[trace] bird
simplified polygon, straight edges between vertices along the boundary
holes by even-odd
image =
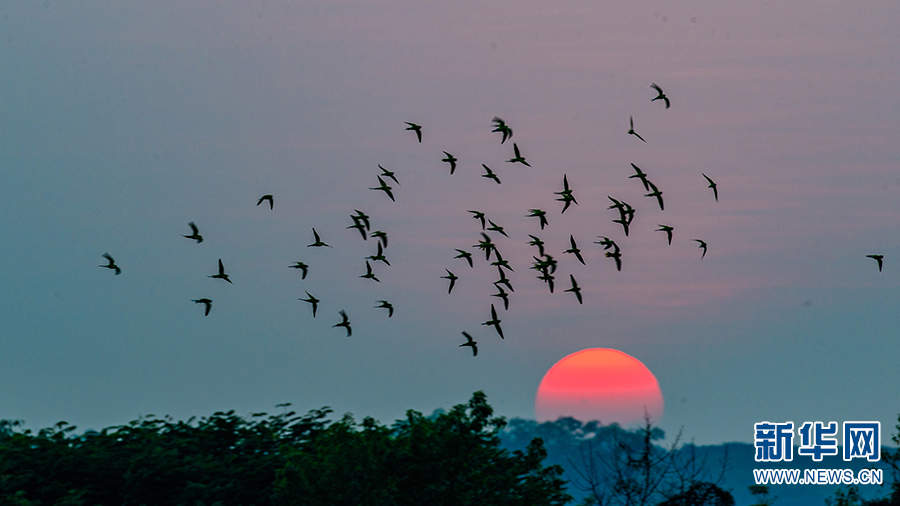
[[[385,300],[378,300],[378,305],[374,307],[377,308],[381,308],[388,309],[388,317],[391,318],[394,312],[394,308],[392,304],[389,302]]]
[[[492,294],[490,295],[494,297],[498,297],[502,299],[504,303],[504,309],[508,311],[509,304],[509,300],[508,293],[502,289],[502,285],[494,284],[498,291],[498,293]]]
[[[213,275],[207,276],[216,279],[222,279],[230,283],[232,283],[228,274],[225,273],[224,266],[221,259],[218,259],[218,273]]]
[[[634,127],[633,116],[630,116],[630,127],[627,133],[628,134],[633,135],[640,139],[641,140],[646,143],[647,141],[637,133],[634,129]]]
[[[480,220],[482,228],[482,230],[485,230],[486,224],[486,217],[484,212],[473,210],[468,210],[468,212],[473,214],[473,219],[478,220]]]
[[[520,151],[515,142],[514,145],[514,157],[506,161],[512,163],[517,163],[515,162],[521,163],[529,167],[531,167],[524,157],[520,153]]]
[[[258,206],[264,201],[268,201],[271,210],[273,209],[274,205],[273,195],[271,194],[265,194],[258,199],[257,206]]]
[[[367,214],[362,211],[355,209],[355,215],[364,225],[367,232],[371,227],[370,218]]]
[[[422,142],[422,126],[411,122],[405,122],[407,126],[405,130],[414,131],[417,136],[419,144]]]
[[[388,238],[386,233],[379,230],[375,230],[377,231],[371,232],[370,236],[379,239],[379,244],[383,244],[384,248],[388,246]]]
[[[540,256],[544,256],[544,242],[539,238],[533,235],[528,234],[531,239],[528,243],[529,246],[534,246],[538,247]]]
[[[655,83],[651,83],[651,87],[659,94],[650,101],[664,100],[666,109],[670,108],[670,101],[663,91],[660,86]]]
[[[198,243],[203,242],[203,236],[199,234],[198,228],[194,222],[190,222],[188,224],[192,231],[191,235],[183,235],[183,237],[194,240]]]
[[[493,304],[491,304],[491,319],[487,321],[482,323],[482,325],[489,326],[493,326],[497,332],[501,339],[504,339],[502,329],[500,325],[501,321],[498,317],[496,310]]]
[[[297,299],[312,304],[312,312],[314,319],[317,311],[318,303],[321,301],[306,291],[307,298],[299,298]]]
[[[504,230],[504,228],[498,225],[491,220],[488,220],[488,223],[491,225],[485,229],[489,231],[494,231],[506,237],[509,237],[507,233]]]
[[[486,233],[482,232],[482,240],[472,247],[476,247],[484,251],[486,255],[486,260],[490,260],[490,255],[492,251],[496,251],[496,247],[490,238]]]
[[[877,263],[879,272],[881,272],[883,267],[883,263],[884,255],[878,254],[868,254],[870,255],[866,255],[866,257],[874,259]]]
[[[666,233],[667,237],[668,245],[672,245],[671,244],[673,233],[673,227],[668,225],[664,225],[660,224],[659,226],[660,228],[655,230],[658,231],[662,231]]]
[[[617,244],[611,239],[605,236],[600,236],[600,240],[595,242],[595,243],[603,246],[605,250],[612,248],[618,250],[619,248]]]
[[[384,168],[383,166],[379,164],[378,166],[382,173],[381,175],[391,179],[398,185],[400,184],[394,172]]]
[[[570,248],[564,251],[563,253],[569,253],[575,255],[579,262],[585,265],[584,259],[581,254],[581,250],[577,246],[574,236],[570,234]]]
[[[575,198],[574,199],[573,190],[569,186],[567,179],[567,175],[564,173],[564,188],[562,192],[553,192],[561,197],[556,199],[558,201],[564,202],[564,206],[561,213],[564,213],[569,207],[571,203],[579,204]]]
[[[315,240],[314,243],[308,245],[308,247],[331,247],[330,245],[326,243],[321,240],[319,235],[315,228],[312,228]]]
[[[482,174],[482,178],[483,177],[494,180],[497,184],[501,184],[501,182],[498,176],[486,165],[482,163],[482,167],[484,168],[486,174]]]
[[[455,249],[459,254],[453,257],[454,259],[461,258],[465,259],[468,263],[470,267],[474,267],[472,255],[470,252],[460,249]]]
[[[464,343],[459,345],[459,347],[469,347],[472,349],[473,357],[478,355],[477,342],[473,339],[471,335],[464,331],[461,331],[462,335],[468,340]]]
[[[621,271],[622,265],[621,255],[621,251],[617,248],[616,250],[611,252],[609,251],[605,252],[606,257],[612,258],[615,260],[617,271]]]
[[[549,290],[552,294],[554,291],[554,276],[547,272],[545,272],[537,279],[544,281],[548,284]]]
[[[647,180],[647,184],[651,187],[653,191],[644,195],[646,197],[655,197],[657,200],[661,211],[664,210],[664,205],[662,197],[662,193],[652,181]]]
[[[366,257],[374,262],[376,261],[380,261],[389,266],[391,265],[389,261],[386,258],[383,253],[383,248],[380,242],[377,245],[377,254]]]
[[[354,224],[346,227],[347,229],[351,229],[355,228],[359,231],[363,239],[366,240],[367,236],[365,225],[359,217],[351,214],[351,218]]]
[[[395,199],[392,192],[392,187],[387,184],[380,176],[376,176],[379,182],[379,187],[369,187],[370,190],[383,191],[391,200],[395,202]]]
[[[298,261],[288,267],[298,269],[301,271],[301,279],[306,279],[308,272],[308,265],[301,261]]]
[[[537,217],[539,220],[539,224],[542,231],[547,224],[548,226],[548,221],[546,217],[546,211],[539,209],[529,209],[529,214],[525,217]]]
[[[507,139],[511,138],[513,134],[512,129],[506,124],[504,120],[498,117],[494,117],[492,121],[494,124],[494,128],[491,132],[497,132],[502,134],[501,144],[505,143]]]
[[[515,271],[510,265],[508,260],[501,257],[499,250],[495,250],[495,256],[497,257],[496,261],[492,262],[491,265],[500,268],[504,268],[510,271]]]
[[[707,187],[712,189],[714,193],[715,202],[716,201],[718,201],[718,197],[717,184],[713,180],[703,173],[700,174],[707,180],[708,184],[709,183]]]
[[[700,239],[694,239],[692,240],[698,243],[698,248],[702,249],[702,252],[701,259],[705,258],[705,256],[707,252],[707,248],[708,246],[706,242]]]
[[[447,156],[440,161],[450,163],[450,175],[454,174],[454,173],[458,159],[448,152],[444,151],[443,153]]]
[[[365,279],[369,279],[373,280],[377,282],[381,282],[380,281],[374,274],[371,265],[367,260],[366,263],[366,273],[362,275],[358,276]]]
[[[451,293],[456,281],[459,278],[448,269],[445,269],[448,275],[446,276],[441,276],[441,278],[446,279],[450,281],[448,289],[448,294]]]
[[[642,171],[638,166],[631,162],[631,166],[635,169],[635,174],[628,176],[630,178],[638,178],[642,183],[645,189],[645,190],[649,191],[650,189],[648,182],[649,182],[647,178],[647,174]]]
[[[574,277],[571,273],[570,275],[571,288],[564,290],[566,292],[570,292],[574,293],[579,303],[579,304],[583,304],[583,301],[580,287],[578,285]]]
[[[210,312],[212,303],[212,300],[208,298],[202,298],[200,299],[192,299],[194,303],[201,304],[205,306],[204,316],[208,316]]]
[[[344,310],[340,310],[339,314],[341,317],[341,321],[338,323],[333,325],[333,327],[344,327],[346,330],[346,336],[349,337],[352,335],[352,331],[348,315]]]
[[[107,264],[101,264],[97,266],[114,270],[115,274],[118,275],[122,272],[120,267],[116,264],[114,259],[109,253],[105,253],[101,256],[107,260]]]
[[[494,282],[495,286],[503,285],[507,287],[512,293],[514,290],[510,282],[509,278],[507,278],[503,269],[498,266],[498,272],[500,277],[501,278]]]

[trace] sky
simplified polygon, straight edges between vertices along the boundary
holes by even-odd
[[[752,440],[752,423],[764,420],[881,420],[887,442],[900,410],[898,317],[900,138],[899,4],[888,1],[715,2],[475,1],[200,1],[192,2],[6,2],[0,5],[0,229],[0,417],[42,428],[63,419],[86,429],[121,424],[142,415],[202,416],[223,408],[249,414],[288,401],[300,412],[325,406],[391,422],[411,408],[426,412],[464,402],[481,389],[500,415],[534,418],[534,392],[547,369],[569,353],[592,347],[616,348],[642,361],[657,378],[666,403],[660,426],[699,443]],[[489,318],[494,271],[479,257],[474,271],[453,258],[455,248],[473,249],[481,229],[465,210],[482,209],[511,235],[496,242],[513,266],[510,310],[501,314],[505,340],[479,324]],[[550,294],[527,267],[533,253],[526,234],[538,232],[559,261],[558,284],[574,273],[584,292],[584,306],[567,293]],[[388,266],[375,266],[381,284],[358,278],[375,246],[346,228],[354,209],[364,210],[389,237]],[[513,147],[489,131],[493,116],[505,118],[531,167],[509,164]],[[632,232],[626,239],[607,208],[609,194],[638,208]],[[665,193],[662,213],[633,178],[629,163],[638,164]],[[379,163],[397,172],[396,204],[374,190]],[[622,273],[592,243],[600,235],[612,236],[624,250]],[[566,174],[580,204],[561,214],[555,193]],[[562,252],[573,233],[585,253],[586,267]],[[651,100],[650,82],[660,83],[673,102],[670,110]],[[527,212],[533,206],[548,210],[550,225],[542,233]],[[124,270],[121,277],[96,267],[107,250]],[[464,329],[480,341],[477,359],[459,347]],[[353,337],[333,327],[342,308],[351,314]],[[235,284],[209,278],[221,257]],[[302,301],[306,289],[322,300],[317,318]],[[314,226],[334,248],[308,248]],[[440,160],[445,149],[461,160],[454,176]],[[194,220],[206,240],[199,245],[183,238]],[[501,186],[480,178],[482,162],[497,170]],[[403,128],[406,120],[424,125],[422,144]],[[380,298],[397,306],[392,320],[373,307]],[[287,266],[299,259],[311,265],[306,281]],[[700,172],[717,180],[721,201],[715,202]],[[275,194],[274,211],[254,205],[263,193]],[[190,299],[213,298],[209,318]],[[626,134],[630,114],[646,144]],[[461,277],[448,296],[444,268]],[[707,240],[710,253],[702,260],[693,237]],[[883,273],[864,255],[885,253]],[[657,224],[676,227],[669,247]]]

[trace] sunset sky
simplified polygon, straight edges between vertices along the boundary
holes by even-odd
[[[682,2],[394,1],[63,2],[49,1],[0,4],[0,285],[0,417],[43,427],[64,419],[83,428],[103,428],[149,413],[187,418],[221,409],[250,413],[288,401],[300,412],[323,406],[392,422],[409,407],[427,412],[466,401],[479,388],[501,415],[534,418],[534,394],[546,370],[565,355],[591,347],[616,348],[642,361],[656,376],[666,403],[661,427],[699,442],[751,441],[754,421],[881,420],[886,442],[900,410],[900,310],[900,92],[900,4],[892,1]],[[515,269],[509,312],[501,312],[505,341],[488,328],[494,272],[477,253],[475,271],[454,258],[454,247],[472,250],[481,230],[467,209],[482,209],[512,236],[495,240]],[[583,290],[584,306],[560,289],[551,296],[530,269],[529,233],[540,235],[559,262],[558,288],[574,273]],[[391,267],[375,266],[381,284],[358,278],[375,246],[347,227],[353,209],[363,209],[388,236]],[[626,239],[607,208],[609,193],[638,208],[632,234]],[[489,130],[494,115],[505,118],[531,168],[506,163],[513,148]],[[663,213],[630,175],[633,161],[665,192]],[[377,185],[378,163],[397,172],[396,203],[366,188]],[[619,273],[593,240],[607,234],[622,246],[624,267]],[[560,215],[563,173],[580,204]],[[651,101],[650,82],[660,83],[672,100],[671,110]],[[107,250],[124,270],[120,277],[96,267]],[[527,211],[534,206],[548,210],[550,225],[542,233]],[[574,234],[588,265],[561,254]],[[339,308],[349,311],[354,336],[335,328]],[[478,357],[459,347],[464,329],[479,341]],[[317,319],[301,301],[306,289],[322,300]],[[209,278],[221,257],[235,284]],[[198,245],[183,238],[194,220],[207,240]],[[461,160],[454,176],[440,160],[445,149]],[[423,124],[423,143],[404,130],[404,120]],[[299,259],[312,266],[305,281],[287,266]],[[392,320],[373,307],[380,298],[397,306]],[[483,162],[499,173],[501,186],[480,177]],[[254,205],[263,193],[275,194],[274,212]],[[313,226],[334,249],[311,248]],[[718,181],[720,201],[715,202],[700,172]],[[626,135],[629,114],[647,144]],[[190,299],[213,298],[209,318]],[[444,267],[461,277],[448,296]],[[702,261],[693,237],[707,240],[710,252]],[[865,254],[885,253],[884,273]],[[669,247],[658,223],[676,227]]]

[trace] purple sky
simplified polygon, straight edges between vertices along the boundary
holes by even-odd
[[[411,407],[427,412],[463,401],[480,388],[502,415],[533,417],[533,393],[547,368],[565,355],[586,347],[615,347],[643,361],[658,378],[667,405],[661,426],[699,441],[750,440],[754,421],[876,419],[893,428],[899,408],[897,287],[900,102],[896,2],[748,2],[738,5],[711,1],[622,3],[574,2],[247,2],[61,3],[48,1],[0,5],[0,172],[0,231],[3,235],[0,307],[0,418],[18,418],[40,427],[65,419],[85,428],[118,424],[147,412],[185,417],[224,408],[255,412],[289,400],[301,411],[324,406],[391,421]],[[480,230],[465,210],[483,209],[513,237],[497,243],[516,268],[510,311],[502,315],[506,341],[479,324],[489,316],[491,270],[482,262],[474,272],[453,257],[455,248],[472,249]],[[573,272],[585,292],[583,307],[569,294],[549,294],[526,267],[534,250],[525,244],[538,225],[525,215],[532,206],[549,210],[550,228],[539,234],[560,261],[559,284]],[[373,247],[345,228],[354,209],[363,209],[390,235],[389,268],[378,267],[380,286],[358,278]],[[506,164],[513,149],[489,130],[494,115],[506,118],[532,168]],[[609,193],[638,208],[632,234],[626,239],[606,208]],[[377,163],[398,172],[397,204],[365,188],[376,185]],[[630,175],[630,161],[642,167],[665,194],[663,213]],[[599,234],[613,237],[623,248],[625,270],[618,274],[593,241]],[[562,215],[554,198],[566,173],[580,203]],[[560,253],[573,233],[586,254],[587,267]],[[107,250],[125,270],[119,278],[94,267]],[[477,360],[457,348],[466,329],[482,343]],[[331,328],[343,307],[355,322],[352,339]],[[208,278],[220,256],[233,276],[234,287]],[[318,319],[297,299],[308,289],[323,301]],[[179,237],[195,220],[207,240],[199,247]],[[672,109],[650,102],[654,80],[671,95]],[[335,250],[308,250],[313,225]],[[286,266],[300,258],[313,267],[303,283]],[[392,321],[370,306],[384,297],[398,306]],[[208,319],[189,300],[205,295],[216,301]],[[402,129],[404,120],[424,124],[423,144]],[[461,159],[455,176],[439,161],[445,149]],[[714,202],[700,171],[719,181],[721,202]],[[253,206],[262,193],[275,193],[275,212]],[[445,266],[461,276],[453,295],[446,295]],[[499,186],[479,177],[483,162],[504,180]],[[887,255],[883,274],[864,256],[874,251]],[[626,136],[629,114],[648,144]],[[676,226],[672,246],[656,228],[661,222]],[[710,254],[701,262],[694,237],[707,239]]]

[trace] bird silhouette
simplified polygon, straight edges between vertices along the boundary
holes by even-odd
[[[656,231],[661,231],[666,232],[668,245],[672,245],[671,244],[673,233],[673,226],[659,224],[660,229],[656,229]]]
[[[486,174],[482,174],[482,178],[483,177],[494,180],[497,184],[501,184],[501,182],[498,176],[486,165],[482,163],[482,167],[484,168]]]
[[[485,230],[486,226],[486,217],[484,212],[472,210],[467,211],[473,214],[473,219],[478,220],[480,220],[481,224],[482,230]]]
[[[574,197],[573,192],[568,183],[566,174],[564,174],[564,188],[562,192],[553,192],[561,197],[556,199],[556,200],[564,203],[564,206],[562,210],[561,214],[565,212],[569,207],[571,203],[579,204]]]
[[[554,293],[554,281],[555,277],[548,272],[543,272],[541,276],[538,277],[538,279],[546,282],[548,286],[550,293]]]
[[[585,263],[580,250],[577,245],[573,235],[570,235],[570,248],[565,250],[563,253],[567,253],[575,255],[579,262],[585,265]]]
[[[497,132],[502,134],[501,144],[505,143],[507,139],[511,138],[513,134],[512,129],[506,124],[504,120],[498,117],[494,117],[492,121],[494,128],[491,132]]]
[[[489,326],[493,326],[501,339],[504,339],[502,329],[500,325],[501,321],[498,317],[496,310],[493,304],[491,304],[491,319],[487,321],[482,323],[482,325]]]
[[[188,224],[192,231],[191,235],[183,235],[183,237],[194,240],[198,243],[203,242],[203,236],[199,234],[198,228],[194,222],[190,222]]]
[[[347,226],[346,229],[357,229],[360,233],[363,239],[366,240],[367,236],[365,225],[359,217],[354,215],[349,216],[353,220],[353,225]]]
[[[297,269],[301,271],[301,279],[306,279],[308,272],[308,265],[301,261],[298,261],[288,267],[291,268]]]
[[[315,240],[314,243],[308,245],[308,247],[331,247],[330,245],[322,241],[318,233],[315,228],[312,228]]]
[[[702,249],[702,252],[701,259],[705,258],[707,251],[708,246],[706,242],[700,239],[693,239],[693,241],[698,242],[698,248]]]
[[[400,184],[394,172],[384,168],[381,164],[377,165],[382,172],[381,176],[384,176],[391,179],[398,185],[400,185]]]
[[[203,298],[199,299],[192,299],[194,303],[201,304],[205,305],[204,316],[208,316],[210,312],[212,303],[212,300],[208,298]]]
[[[395,202],[395,198],[392,192],[392,187],[387,184],[380,176],[376,176],[379,182],[379,187],[369,187],[370,190],[383,191],[391,200]]]
[[[638,178],[642,183],[646,191],[651,190],[648,183],[647,174],[642,171],[638,166],[631,162],[631,165],[635,171],[635,174],[628,176],[630,178]]]
[[[371,265],[367,260],[366,263],[366,272],[365,274],[358,276],[365,279],[370,279],[377,282],[381,282],[380,281],[374,274]]]
[[[388,245],[388,237],[386,233],[377,229],[376,231],[371,232],[370,236],[379,240],[379,244],[381,244],[386,248]]]
[[[529,246],[534,246],[538,247],[540,256],[544,256],[544,242],[538,237],[528,234],[531,239],[528,243]]]
[[[617,248],[616,250],[611,252],[609,251],[605,252],[606,257],[612,258],[615,260],[617,271],[621,271],[622,267],[621,251]]]
[[[387,309],[388,311],[388,317],[391,318],[394,312],[394,308],[392,304],[389,302],[385,300],[378,300],[378,305],[374,307],[376,308],[380,308]]]
[[[664,100],[666,109],[670,108],[670,101],[666,94],[663,91],[660,86],[655,83],[651,83],[651,87],[659,94],[650,101],[654,101],[659,100]]]
[[[207,276],[216,279],[222,279],[230,283],[232,283],[228,274],[225,273],[224,266],[221,259],[218,259],[218,273],[213,275]]]
[[[566,292],[570,292],[574,293],[580,305],[584,303],[583,302],[581,290],[576,281],[574,275],[570,274],[571,288],[564,290]]]
[[[718,197],[717,184],[710,178],[706,175],[702,173],[700,174],[706,179],[708,183],[707,187],[712,189],[714,193],[715,202],[716,201],[718,201]]]
[[[108,253],[105,253],[101,256],[107,260],[107,264],[101,264],[97,267],[107,268],[113,270],[117,276],[118,275],[121,274],[122,270],[116,263],[112,256]]]
[[[529,214],[525,217],[537,217],[539,220],[539,224],[542,231],[547,224],[548,226],[548,220],[546,217],[546,211],[539,209],[529,209]]]
[[[647,184],[652,188],[652,192],[648,193],[643,196],[648,197],[655,197],[659,205],[661,211],[664,210],[664,203],[662,197],[662,193],[652,181],[647,180]]]
[[[619,248],[617,244],[611,239],[605,236],[601,236],[599,241],[595,241],[595,243],[603,246],[605,250],[612,249],[618,250]]]
[[[269,207],[270,205],[270,210],[272,210],[274,206],[273,194],[265,194],[258,199],[257,206],[258,206],[264,201],[268,201]]]
[[[297,299],[311,304],[313,317],[317,316],[316,315],[318,304],[321,301],[306,291],[307,298],[299,298]]]
[[[488,223],[491,225],[485,229],[487,230],[496,232],[506,237],[509,237],[507,233],[504,230],[504,228],[498,225],[491,220],[488,220]]]
[[[531,167],[529,163],[526,160],[521,154],[519,149],[515,142],[513,146],[514,148],[514,157],[506,161],[512,163],[520,163],[529,167]]]
[[[477,343],[472,337],[471,335],[464,331],[461,331],[462,335],[468,340],[464,343],[459,345],[459,347],[470,347],[474,356],[477,356],[478,352]]]
[[[881,272],[883,267],[883,263],[884,255],[878,254],[868,254],[870,255],[866,255],[866,257],[874,259],[877,263],[878,268],[879,272]]]
[[[498,286],[502,285],[507,287],[507,288],[511,292],[515,291],[514,290],[509,279],[507,278],[503,269],[498,266],[498,270],[499,278],[496,282],[495,280],[493,285]]]
[[[380,242],[377,245],[377,253],[374,255],[366,257],[374,262],[376,261],[380,261],[389,266],[391,265],[389,261],[386,258],[383,253],[383,248]]]
[[[450,167],[450,175],[454,174],[454,173],[458,159],[448,152],[444,151],[443,153],[447,156],[440,161],[449,163]]]
[[[486,255],[486,260],[490,260],[490,255],[492,251],[496,251],[496,247],[490,238],[486,233],[481,232],[482,240],[472,247],[476,247],[484,251]]]
[[[416,133],[419,144],[422,142],[422,126],[411,122],[405,122],[407,126],[406,130],[413,131]]]
[[[352,330],[348,314],[344,310],[340,310],[339,314],[341,317],[341,321],[333,325],[333,327],[344,327],[346,330],[346,336],[349,337],[352,335]]]
[[[446,276],[441,276],[442,279],[448,279],[449,281],[448,294],[451,293],[456,281],[459,278],[448,269],[445,269],[448,275]]]
[[[504,303],[504,309],[508,311],[509,305],[509,295],[499,284],[495,284],[496,289],[497,288],[498,292],[494,294],[491,294],[491,296],[501,298]]]
[[[470,252],[460,249],[455,249],[459,254],[453,257],[455,259],[461,258],[466,260],[470,267],[474,267],[472,254]]]
[[[630,116],[630,127],[627,133],[628,134],[633,135],[639,139],[646,143],[647,141],[634,130],[634,127],[633,116]]]
[[[500,254],[499,250],[495,250],[496,260],[490,264],[493,266],[506,269],[510,271],[515,271],[510,265],[508,260],[503,258]]]
[[[371,226],[370,218],[367,214],[360,210],[355,209],[355,216],[364,224],[366,231],[370,230]]]

